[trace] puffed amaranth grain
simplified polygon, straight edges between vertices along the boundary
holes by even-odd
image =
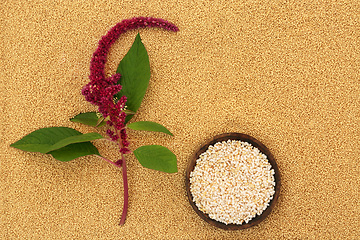
[[[203,153],[199,157],[196,161],[196,165],[190,176],[190,190],[196,205],[201,211],[209,215],[209,217],[217,221],[227,224],[240,224],[247,223],[253,218],[262,213],[268,206],[275,192],[275,184],[274,171],[266,156],[248,142],[232,140],[219,142],[210,147]]]

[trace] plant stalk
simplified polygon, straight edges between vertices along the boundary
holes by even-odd
[[[128,207],[128,195],[129,197],[128,190],[128,185],[127,174],[126,161],[123,153],[122,156],[122,174],[123,178],[124,192],[124,201],[123,210],[121,218],[119,225],[124,225],[126,219]]]
[[[124,189],[124,201],[123,210],[121,218],[119,225],[124,225],[126,219],[128,207],[128,200],[129,196],[128,191],[128,184],[127,173],[126,160],[124,154],[122,154],[121,164],[116,163],[101,156],[97,155],[94,155],[100,158],[117,167],[122,167],[122,174]]]

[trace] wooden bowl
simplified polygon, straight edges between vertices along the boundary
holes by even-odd
[[[190,161],[188,167],[186,171],[186,179],[185,181],[187,193],[190,204],[198,215],[204,220],[212,225],[223,229],[230,230],[234,230],[245,229],[254,226],[258,224],[266,218],[270,213],[274,207],[278,199],[280,191],[280,174],[277,165],[273,156],[266,146],[254,138],[248,135],[240,133],[227,133],[218,135],[208,140],[194,155]],[[229,140],[238,140],[250,143],[255,147],[259,149],[262,153],[266,155],[268,160],[275,172],[274,176],[275,178],[275,192],[273,198],[270,202],[268,207],[264,211],[261,215],[257,215],[247,223],[242,225],[234,224],[229,224],[227,225],[210,218],[207,214],[199,210],[193,201],[193,197],[190,191],[190,173],[193,171],[196,164],[196,161],[202,153],[206,151],[210,145],[213,145],[218,142],[226,141]]]

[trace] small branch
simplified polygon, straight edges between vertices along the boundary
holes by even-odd
[[[104,160],[113,165],[117,167],[121,167],[121,165],[111,161],[112,160],[109,160],[101,156],[93,154],[95,155],[93,156],[96,156]]]

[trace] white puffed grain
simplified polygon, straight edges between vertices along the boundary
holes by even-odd
[[[257,148],[253,147],[250,143],[234,140],[228,140],[211,145],[196,161],[196,165],[194,169],[190,174],[190,190],[196,205],[201,211],[209,215],[209,217],[217,221],[227,224],[240,224],[247,223],[257,215],[260,215],[268,206],[275,192],[274,186],[275,186],[274,170],[264,154]]]

